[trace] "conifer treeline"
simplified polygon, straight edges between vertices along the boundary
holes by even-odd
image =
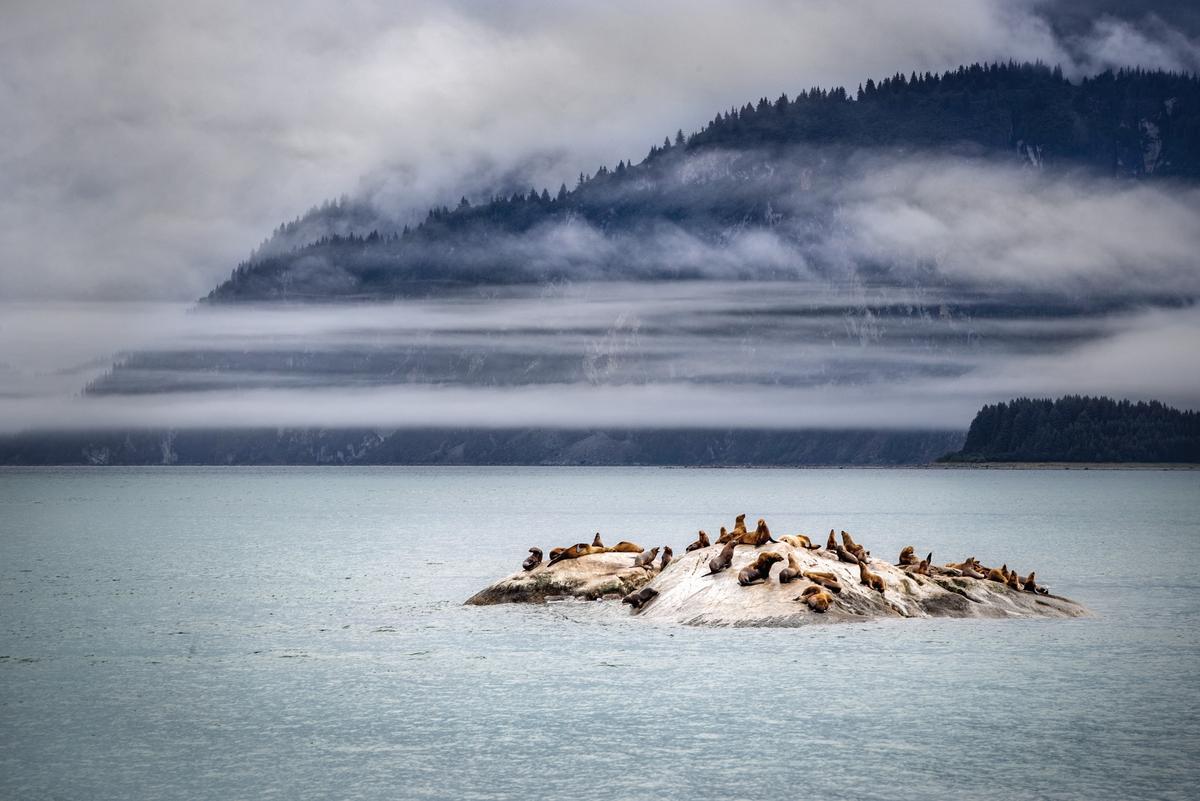
[[[988,462],[1133,462],[1200,463],[1200,413],[1175,409],[1156,401],[1134,403],[1127,400],[1071,395],[1056,400],[1022,398],[983,407],[973,420],[962,450],[944,457],[943,461]]]

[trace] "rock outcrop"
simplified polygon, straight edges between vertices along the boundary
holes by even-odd
[[[483,605],[517,602],[539,603],[558,597],[571,597],[594,600],[610,595],[618,598],[641,587],[657,574],[657,570],[634,566],[634,560],[640,554],[623,552],[612,552],[585,556],[558,562],[553,565],[542,564],[530,571],[518,571],[494,583],[467,600],[466,604]]]
[[[661,573],[633,566],[635,554],[611,553],[592,555],[512,574],[473,596],[467,603],[539,602],[563,596],[587,599],[615,598],[645,586],[656,589],[659,595],[633,614],[650,619],[691,625],[785,627],[886,618],[972,617],[977,618],[1068,618],[1089,615],[1084,607],[1063,597],[1013,589],[1000,582],[944,575],[913,575],[881,559],[868,559],[869,570],[883,579],[883,593],[860,583],[859,566],[842,561],[825,549],[809,550],[780,542],[756,548],[745,544],[736,547],[730,569],[708,576],[708,561],[720,551],[720,544],[679,555]],[[802,592],[813,583],[804,577],[783,585],[777,579],[790,554],[803,570],[835,574],[840,588],[826,612],[813,611],[801,598]],[[738,572],[768,550],[784,555],[784,561],[773,568],[767,581],[747,586],[738,584]]]

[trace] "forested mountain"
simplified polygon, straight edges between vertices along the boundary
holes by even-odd
[[[1110,177],[1200,179],[1200,81],[1194,76],[1132,69],[1105,73],[1073,83],[1044,65],[1006,63],[963,67],[941,74],[898,74],[853,90],[816,88],[720,112],[697,133],[668,137],[637,164],[622,162],[579,177],[573,187],[539,188],[474,203],[464,197],[453,207],[434,208],[416,228],[388,226],[386,217],[362,203],[345,200],[320,208],[282,227],[208,296],[207,301],[423,296],[454,288],[574,280],[699,278],[788,278],[800,260],[810,272],[837,268],[817,244],[830,223],[830,195],[848,176],[870,169],[862,153],[988,155],[1050,169],[1080,169]],[[763,229],[800,255],[791,259],[747,245]],[[704,248],[732,251],[727,264]],[[885,265],[856,265],[856,270],[887,269]]]
[[[1056,400],[1022,398],[983,407],[972,423],[962,450],[946,457],[945,461],[1160,462],[1167,463],[1200,463],[1200,412],[1175,410],[1158,402],[1117,401],[1106,397],[1067,396]]]

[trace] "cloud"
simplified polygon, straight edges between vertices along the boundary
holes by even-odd
[[[315,2],[148,4],[117,0],[96,15],[91,4],[71,0],[6,6],[0,68],[0,264],[0,298],[192,299],[205,293],[279,222],[342,192],[365,195],[403,220],[434,203],[524,184],[556,186],[581,171],[640,156],[667,132],[697,128],[719,108],[816,84],[853,86],[869,76],[914,69],[941,69],[976,60],[1041,58],[1074,69],[1133,57],[1150,67],[1188,65],[1196,41],[1170,27],[1128,17],[1099,22],[1094,32],[1063,38],[1048,21],[1057,4],[992,0],[842,3],[829,0],[584,4],[425,2],[395,4],[357,0],[331,7]]]

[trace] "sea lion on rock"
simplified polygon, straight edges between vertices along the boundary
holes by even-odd
[[[732,541],[736,541],[737,535],[731,532],[728,532],[724,526],[721,526],[717,544],[724,544]]]
[[[838,546],[835,535],[835,531],[831,528],[825,547],[826,550],[831,551],[835,551]]]
[[[812,550],[819,548],[819,546],[813,544],[807,536],[800,534],[796,535],[786,535],[781,537],[780,541],[788,544],[795,548],[802,548]]]
[[[884,582],[881,576],[869,571],[864,563],[860,562],[859,566],[860,576],[860,583],[878,591],[883,594],[885,587]]]
[[[771,569],[774,564],[783,560],[783,556],[775,552],[770,551],[759,554],[755,562],[743,568],[738,575],[738,581],[741,586],[748,586],[758,582],[767,580]]]
[[[811,585],[804,590],[800,597],[813,611],[823,613],[827,611],[833,600],[832,596],[820,586]]]
[[[822,587],[835,593],[840,593],[842,588],[837,576],[833,573],[812,571],[804,571],[803,576],[809,580]]]
[[[629,604],[636,610],[641,608],[660,593],[656,590],[649,587],[645,587],[640,590],[632,592],[627,595],[622,599],[622,603]]]
[[[898,561],[898,566],[905,566],[917,564],[920,560],[915,555],[915,548],[912,546],[905,546],[900,553]]]
[[[754,532],[744,532],[739,538],[739,543],[751,545],[757,548],[769,542],[775,543],[777,541],[773,539],[767,526],[764,519],[759,519],[756,528]]]
[[[661,560],[659,568],[661,570],[665,570],[669,563],[671,562],[673,554],[672,549],[668,546],[664,546],[663,548]]]
[[[738,534],[742,534],[746,533],[745,519],[746,515],[744,513],[736,516],[733,533]]]
[[[523,561],[522,566],[525,571],[529,571],[538,566],[542,562],[543,554],[539,548],[534,547],[529,549],[530,556]]]
[[[1009,571],[1006,580],[1006,585],[1012,589],[1020,591],[1022,586],[1016,571]]]
[[[660,549],[657,545],[656,547],[642,553],[635,559],[634,565],[648,569],[652,569],[654,561],[657,556]]]
[[[643,547],[634,543],[626,541],[617,542],[617,545],[606,548],[606,552],[618,552],[641,553],[644,549]]]
[[[853,564],[860,564],[863,562],[858,557],[839,545],[840,546],[835,546],[835,551],[840,561],[841,561]]]
[[[860,547],[858,543],[856,543],[847,531],[842,530],[840,533],[845,547],[848,550],[852,552],[856,550]]]
[[[913,574],[926,576],[930,575],[932,563],[932,552],[930,552],[925,559],[921,560],[917,566],[911,571]]]
[[[596,531],[592,544],[593,547],[603,548],[605,547],[602,542],[600,533]]]
[[[1024,590],[1036,593],[1037,587],[1035,579],[1036,574],[1035,571],[1031,571],[1031,573],[1026,577],[1020,580],[1021,583]]]
[[[780,584],[786,584],[802,576],[802,570],[793,553],[789,553],[787,557],[788,566],[782,570],[778,576],[778,580]]]
[[[560,556],[566,549],[562,547],[552,548],[549,554],[549,562],[552,563],[556,561],[558,556]]]
[[[567,548],[561,550],[561,552],[551,558],[548,564],[554,564],[560,561],[579,558],[583,556],[600,553],[604,553],[606,549],[602,547],[598,547],[584,543],[578,543]]]
[[[686,547],[685,552],[689,552],[700,549],[705,548],[710,546],[709,538],[705,531],[700,530],[696,541],[690,544]]]
[[[712,558],[709,563],[710,572],[702,575],[712,575],[723,571],[731,566],[733,555],[737,542],[728,542],[724,547],[718,556]]]
[[[1006,565],[1002,569],[992,568],[989,569],[986,576],[987,580],[994,581],[1002,584],[1007,583],[1007,569]]]

